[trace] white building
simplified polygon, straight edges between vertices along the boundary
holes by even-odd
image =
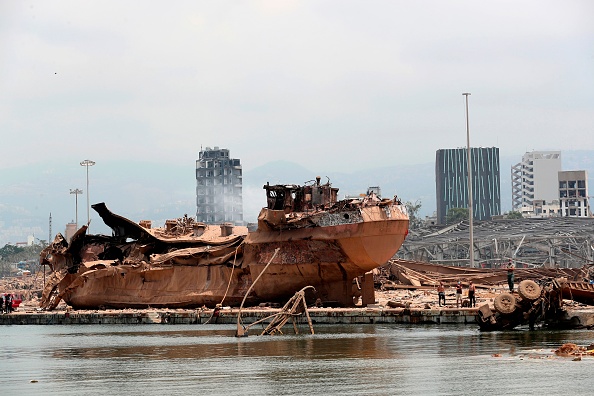
[[[588,198],[588,187],[587,182],[588,178],[587,171],[583,170],[575,171],[562,171],[558,172],[558,182],[561,216],[568,217],[591,217],[591,213]]]
[[[520,210],[524,218],[534,218],[557,217],[561,217],[561,212],[559,200],[556,199],[549,202],[546,202],[542,200],[534,200],[532,206],[522,206]]]
[[[543,205],[547,207],[547,212],[551,210],[550,206],[559,198],[558,174],[561,169],[561,151],[532,151],[524,154],[521,162],[511,167],[512,185],[512,206],[514,210],[524,213],[529,212],[534,212],[535,204],[542,207]]]

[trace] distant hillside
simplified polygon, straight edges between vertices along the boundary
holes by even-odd
[[[0,247],[5,244],[26,241],[29,234],[46,241],[49,236],[49,214],[52,213],[52,234],[64,232],[65,224],[75,219],[75,196],[69,193],[71,189],[78,188],[84,190],[85,194],[79,196],[79,224],[86,223],[86,170],[77,163],[73,164],[57,161],[8,169],[0,169]],[[99,163],[89,169],[91,196],[91,203],[105,202],[112,211],[136,221],[147,219],[161,226],[166,219],[195,214],[195,176],[194,161],[184,166],[151,162],[122,161],[117,162]],[[244,219],[254,223],[260,210],[265,204],[263,186],[267,183],[303,184],[319,175],[324,183],[329,178],[332,184],[339,189],[340,197],[362,193],[370,186],[380,186],[385,197],[397,195],[404,201],[421,201],[421,216],[430,215],[435,211],[435,174],[433,162],[419,165],[400,165],[355,172],[329,172],[313,167],[306,167],[287,161],[275,161],[260,167],[243,171]],[[589,171],[590,195],[594,184],[594,151],[563,151],[562,156],[563,170],[585,169]],[[505,212],[511,209],[511,192],[510,167],[521,160],[520,156],[502,156],[500,160],[502,208]],[[110,234],[111,230],[105,226],[99,217],[92,212],[91,232]]]

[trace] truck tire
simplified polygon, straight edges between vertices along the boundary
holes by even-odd
[[[518,288],[518,293],[522,299],[531,300],[535,300],[540,297],[541,293],[541,289],[539,285],[535,282],[531,280],[524,280],[519,283]]]
[[[516,305],[516,298],[512,294],[508,293],[503,293],[499,295],[494,299],[494,307],[496,311],[502,314],[510,314],[514,312],[516,308],[515,303]]]

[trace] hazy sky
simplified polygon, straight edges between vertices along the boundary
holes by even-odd
[[[341,170],[407,163],[434,162],[436,149],[466,146],[464,92],[470,92],[471,146],[500,146],[502,155],[519,154],[532,149],[594,149],[594,1],[576,1],[344,1],[0,1],[0,169],[57,158],[78,162],[86,158],[101,162],[124,158],[193,164],[201,145],[227,147],[248,169],[282,158],[312,169]]]

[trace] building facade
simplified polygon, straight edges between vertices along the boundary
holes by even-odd
[[[199,158],[196,162],[196,178],[197,182],[196,193],[196,200],[197,206],[196,217],[197,221],[209,224],[233,223],[235,225],[243,225],[242,186],[242,167],[239,159],[232,159],[228,149],[221,149],[215,146],[213,150],[209,147],[199,152]]]
[[[513,165],[511,169],[512,189],[512,207],[514,211],[518,211],[524,213],[534,213],[535,205],[539,206],[551,204],[559,198],[558,177],[558,172],[561,171],[561,151],[532,151],[524,154],[520,163]]]
[[[588,177],[587,171],[583,170],[575,171],[558,171],[559,191],[560,215],[564,217],[591,217],[591,213],[589,205],[588,185],[587,181]]]
[[[448,211],[454,208],[468,208],[468,177],[467,154],[466,147],[456,149],[441,149],[436,152],[436,188],[437,222],[445,225]],[[473,199],[473,218],[479,220],[488,220],[501,213],[499,148],[494,147],[488,148],[471,148],[472,181]]]

